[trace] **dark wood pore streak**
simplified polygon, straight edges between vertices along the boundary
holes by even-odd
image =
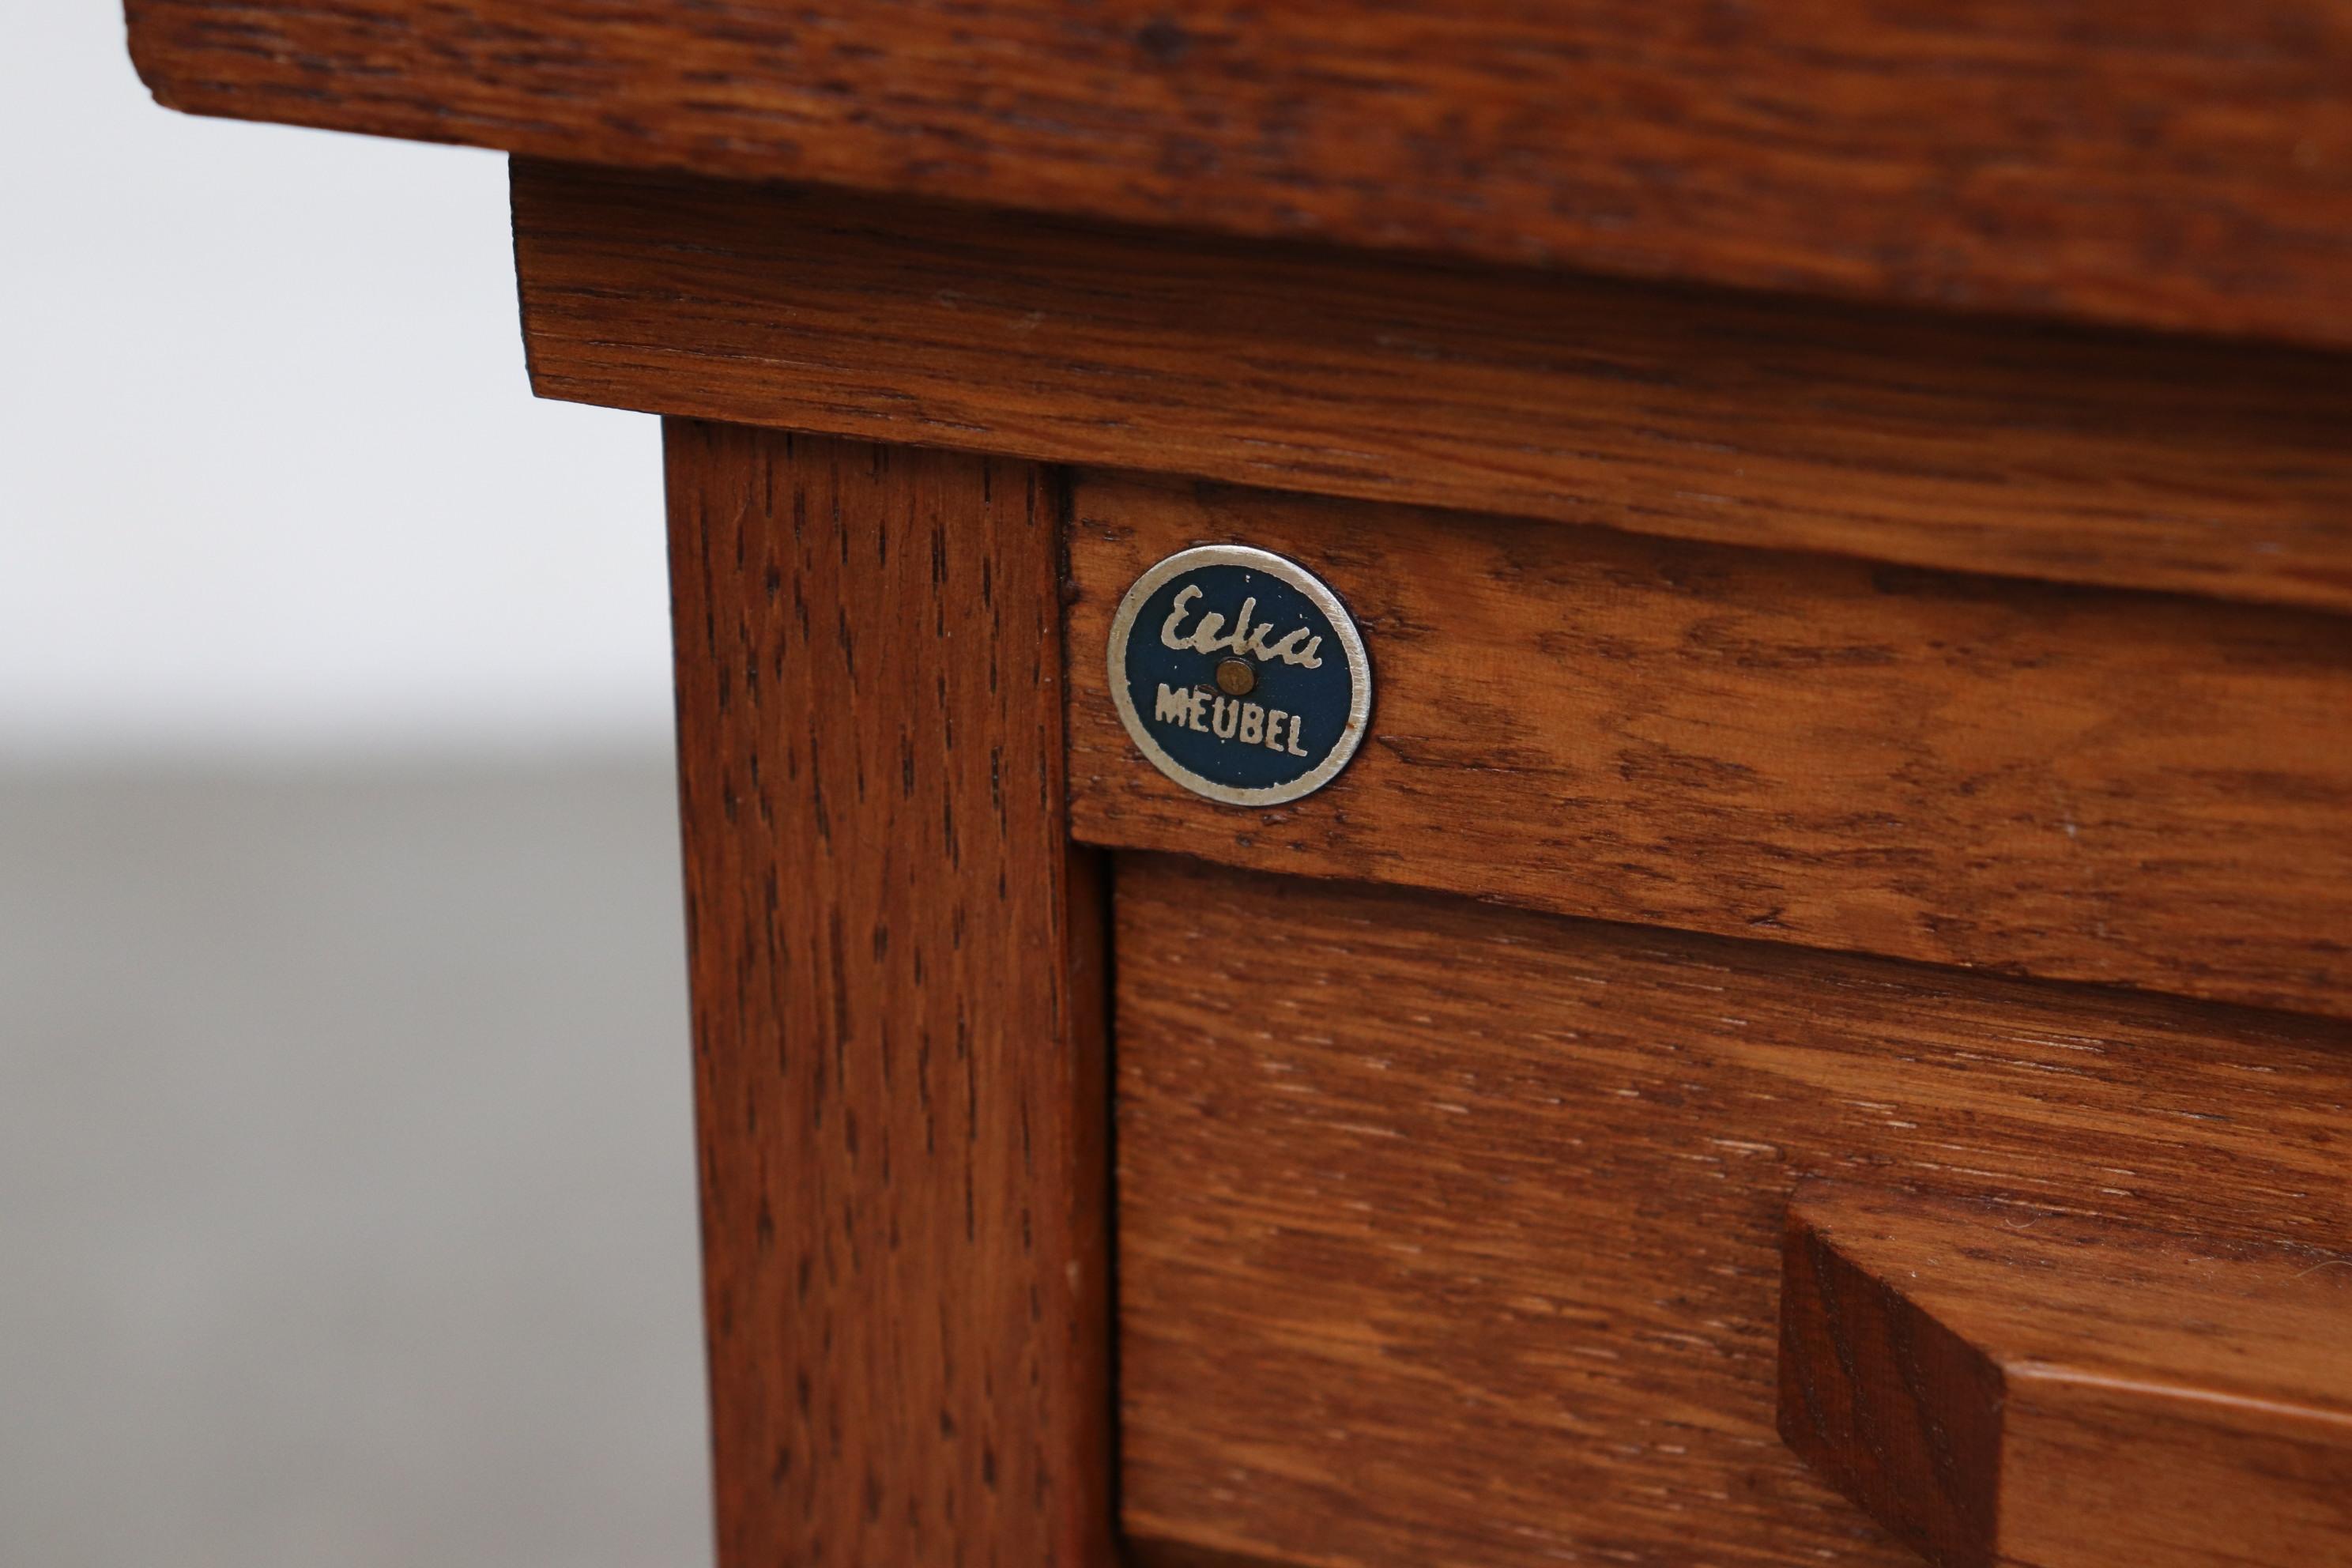
[[[1589,916],[2338,1014],[2352,1010],[2352,620],[2168,596],[2000,581],[1161,480],[1086,474],[1074,483],[1071,763],[1074,830],[1100,846],[1178,850],[1261,868],[1399,882]],[[1349,769],[1320,792],[1279,808],[1238,809],[1196,797],[1147,763],[1117,719],[1104,666],[1111,614],[1148,564],[1199,542],[1246,542],[1305,562],[1346,600],[1362,625],[1376,678],[1370,732]]]
[[[936,1563],[1101,1568],[1109,1563],[1105,1025],[1097,895],[1065,830],[1057,501],[1038,469],[1015,464],[675,421],[666,426],[721,1568]]]
[[[2048,1209],[2255,1246],[2341,1279],[2352,1235],[2352,1030],[2339,1024],[1549,917],[1427,894],[1249,873],[1139,854],[1117,858],[1122,1517],[1131,1534],[1300,1563],[1370,1568],[1917,1566],[1918,1562],[1812,1477],[1775,1435],[1780,1240],[1790,1191],[1809,1173],[1981,1202],[2023,1226]]]
[[[1930,565],[2352,608],[2352,360],[1986,324],[1621,284],[1448,269],[1329,252],[1087,228],[931,205],[516,163],[512,190],[525,336],[536,391],[575,401],[1051,459],[1186,473],[1286,489],[1499,511],[1728,542],[1828,551]]]
[[[132,56],[160,100],[190,110],[489,146],[585,163],[784,178],[1262,237],[1297,236],[1521,262],[2352,342],[2352,15],[2332,0],[1786,0],[1757,7],[1633,0],[1166,5],[1161,0],[820,0],[791,5],[609,0],[129,0]]]

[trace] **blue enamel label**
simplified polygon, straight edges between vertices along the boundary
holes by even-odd
[[[1121,717],[1139,747],[1160,770],[1198,793],[1233,804],[1265,805],[1301,797],[1336,777],[1360,742],[1370,713],[1370,668],[1358,630],[1334,594],[1297,564],[1262,551],[1235,546],[1209,546],[1180,552],[1150,568],[1130,587],[1115,618],[1108,672]]]

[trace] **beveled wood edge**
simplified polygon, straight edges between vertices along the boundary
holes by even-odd
[[[511,174],[523,338],[539,395],[671,415],[1551,521],[1738,545],[1830,552],[1918,566],[2352,610],[2352,363],[2315,353],[2150,339],[1653,286],[1439,267],[1349,253],[1098,227],[919,201],[517,161]]]

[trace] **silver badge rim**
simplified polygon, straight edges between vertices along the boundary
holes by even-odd
[[[1146,569],[1125,592],[1111,622],[1107,663],[1111,693],[1125,731],[1157,770],[1197,795],[1228,805],[1272,806],[1302,798],[1329,784],[1350,762],[1367,731],[1371,705],[1371,674],[1368,655],[1354,620],[1336,594],[1317,576],[1297,563],[1260,548],[1238,545],[1202,545],[1177,552]],[[1307,596],[1332,626],[1349,667],[1351,680],[1350,703],[1343,733],[1322,762],[1299,778],[1274,786],[1244,789],[1223,784],[1184,767],[1160,745],[1137,710],[1129,693],[1125,661],[1129,637],[1142,603],[1169,580],[1196,567],[1218,564],[1239,566],[1271,574]]]

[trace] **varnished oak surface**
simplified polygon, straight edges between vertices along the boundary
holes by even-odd
[[[1477,509],[1739,543],[1824,550],[1919,564],[2352,608],[2352,362],[2333,356],[2193,344],[1345,256],[1327,249],[1156,236],[959,207],[519,162],[512,172],[517,259],[532,384],[542,395],[677,415],[1208,477],[1291,489]]]
[[[2352,16],[2336,0],[2072,0],[1796,1],[1759,7],[1615,0],[1167,6],[1133,0],[826,0],[794,5],[645,0],[129,0],[133,58],[160,100],[189,110],[485,145],[577,162],[806,181],[1262,237],[1288,236],[1625,272],[2352,343]]]
[[[2352,1035],[2338,1025],[1544,917],[1444,898],[1245,873],[1137,855],[1116,866],[1123,1518],[1135,1535],[1327,1568],[1516,1568],[1522,1564],[1916,1564],[1916,1558],[1808,1472],[1774,1431],[1780,1247],[1788,1196],[1809,1175],[1988,1203],[2026,1223],[2043,1212],[2175,1230],[2340,1274],[2352,1220],[2344,1131],[2352,1114]]]
[[[1070,616],[1073,828],[1090,843],[1188,852],[1264,869],[1410,883],[1587,916],[2333,1012],[2352,996],[2352,623],[2333,616],[1941,574],[1182,483],[1088,474],[1076,482]],[[1333,586],[1361,623],[1376,679],[1370,735],[1349,770],[1319,793],[1279,808],[1234,808],[1198,798],[1150,767],[1118,722],[1103,657],[1116,602],[1144,567],[1183,546],[1207,541],[1248,542],[1297,559]]]
[[[1106,1109],[1098,900],[1064,834],[1055,494],[1036,468],[675,421],[666,430],[720,1568],[844,1568],[885,1563],[1091,1568],[1109,1563]]]
[[[1792,1447],[1894,1532],[1947,1568],[2023,1563],[2041,1568],[2198,1568],[2221,1562],[2298,1567],[2340,1560],[2352,1547],[2352,1266],[2292,1247],[2219,1243],[2109,1220],[1822,1183],[1800,1190],[1788,1213],[1780,1307],[1780,1430]]]
[[[1272,1560],[1244,1556],[1164,1538],[1137,1538],[1130,1536],[1122,1541],[1126,1568],[1277,1568]]]

